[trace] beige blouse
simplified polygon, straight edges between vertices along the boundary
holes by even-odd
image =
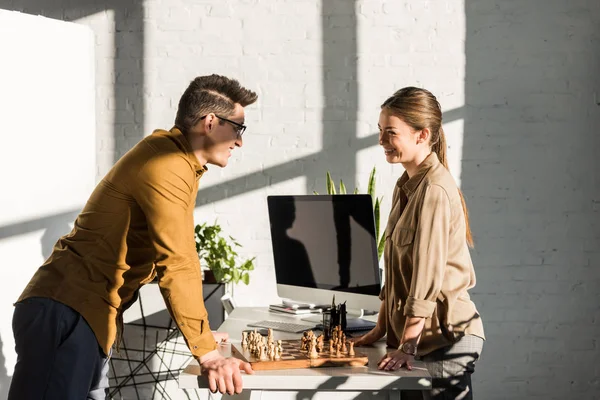
[[[385,266],[385,283],[380,296],[384,304],[388,345],[397,348],[402,337],[406,317],[425,317],[426,321],[418,348],[418,355],[425,355],[436,349],[450,345],[464,335],[471,334],[484,338],[483,325],[479,314],[468,293],[468,289],[474,287],[476,279],[466,239],[466,224],[460,196],[457,186],[450,173],[440,162],[436,153],[431,153],[420,165],[415,175],[409,179],[406,171],[398,181],[393,194],[392,207],[387,225],[384,256]]]

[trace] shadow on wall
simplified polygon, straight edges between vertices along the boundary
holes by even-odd
[[[600,123],[600,3],[587,1],[523,2],[499,2],[492,0],[465,0],[466,24],[465,124],[461,182],[470,211],[475,243],[473,255],[477,276],[474,298],[483,319],[488,339],[478,373],[474,375],[476,390],[482,398],[499,398],[494,389],[501,382],[504,397],[523,398],[536,395],[546,398],[571,398],[574,388],[589,394],[598,369],[592,361],[600,358],[600,349],[593,344],[600,325],[597,312],[597,300],[590,285],[600,277],[597,265],[592,265],[600,236],[600,178],[597,172],[600,168],[598,127]],[[584,358],[535,357],[557,347],[572,355],[572,350],[586,350]]]
[[[69,233],[71,229],[69,225],[63,221],[57,221],[44,231],[41,240],[41,246],[42,254],[44,261],[49,257],[53,250],[53,248],[59,238]]]
[[[358,105],[357,62],[357,21],[355,1],[334,2],[330,1],[321,1],[322,49],[322,60],[323,64],[321,74],[324,102],[321,118],[322,122],[323,149],[321,153],[324,157],[322,169],[317,172],[317,188],[326,187],[324,179],[326,170],[330,171],[332,175],[346,182],[354,182],[357,170],[356,160],[358,148],[357,133]],[[369,146],[377,145],[377,140],[373,139]],[[307,194],[316,189],[307,186]],[[309,186],[315,176],[308,176]],[[339,22],[345,19],[345,23]]]
[[[198,207],[293,179],[302,176],[306,177],[306,193],[310,193],[314,190],[322,191],[326,186],[325,177],[328,170],[333,176],[346,182],[355,182],[357,169],[356,160],[358,151],[378,145],[378,133],[358,138],[356,123],[358,116],[357,56],[357,22],[355,1],[321,1],[322,59],[321,81],[323,92],[322,125],[323,149],[318,153],[297,158],[266,168],[261,171],[249,174],[199,190],[196,205]]]
[[[0,399],[5,399],[8,397],[8,393],[11,381],[11,377],[7,375],[7,370],[5,364],[5,358],[2,351],[0,351]],[[0,336],[0,350],[3,349],[3,342]]]

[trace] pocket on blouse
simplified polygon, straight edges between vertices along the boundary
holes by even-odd
[[[391,239],[393,243],[399,246],[406,246],[412,244],[414,241],[415,233],[415,229],[400,227],[396,227],[391,235]]]

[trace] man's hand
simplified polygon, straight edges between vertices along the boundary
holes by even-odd
[[[379,362],[378,365],[378,369],[382,369],[388,371],[394,371],[400,368],[405,365],[408,370],[412,370],[412,366],[414,362],[414,356],[407,354],[400,350],[387,353]]]
[[[219,332],[213,331],[212,333],[214,337],[216,343],[219,344],[225,343],[227,342],[229,338],[229,334],[225,332]]]
[[[235,358],[224,358],[216,349],[200,357],[199,361],[203,375],[207,376],[209,384],[209,390],[214,393],[218,391],[223,394],[226,393],[230,395],[242,393],[243,384],[240,369],[249,374],[254,374],[250,364]]]
[[[376,342],[384,336],[385,336],[385,331],[376,326],[376,327],[364,335],[351,339],[354,343],[355,346],[364,346],[369,345]]]

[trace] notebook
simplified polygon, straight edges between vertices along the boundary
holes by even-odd
[[[279,312],[298,315],[305,314],[320,314],[323,310],[319,308],[299,307],[295,307],[287,306],[279,304],[273,304],[269,306],[269,311],[275,312]]]
[[[373,329],[376,325],[376,323],[371,321],[366,320],[361,318],[352,318],[348,319],[347,318],[346,331],[349,332],[364,331]],[[316,329],[323,329],[323,324],[318,324]]]

